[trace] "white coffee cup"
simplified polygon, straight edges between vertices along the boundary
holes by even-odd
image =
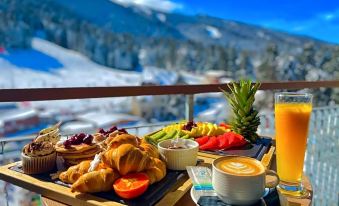
[[[261,162],[255,159],[249,157],[239,156],[226,156],[217,159],[213,161],[212,166],[212,183],[213,187],[220,199],[224,202],[228,204],[237,205],[250,205],[255,203],[262,198],[265,192],[265,188],[272,188],[277,186],[279,182],[279,178],[277,174],[273,170],[268,170],[263,166]],[[266,175],[274,176],[275,178],[274,182],[270,183],[266,182]]]

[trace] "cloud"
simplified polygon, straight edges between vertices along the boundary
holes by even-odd
[[[335,15],[330,13],[331,14],[328,14],[324,15],[324,19],[328,21],[329,21],[335,18]]]
[[[169,12],[183,8],[183,5],[169,0],[111,0],[112,2],[120,4],[126,6],[132,5],[137,6],[145,7],[156,10],[164,12]]]

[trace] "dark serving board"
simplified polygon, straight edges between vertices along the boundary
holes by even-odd
[[[200,150],[199,152],[200,152],[217,155],[222,155],[220,156],[227,155],[235,155],[246,156],[254,158],[261,160],[263,156],[268,150],[272,144],[272,139],[270,138],[264,137],[260,137],[257,141],[256,143],[249,143],[243,146],[229,149],[225,150],[204,151]]]
[[[266,196],[265,196],[260,200],[256,203],[251,206],[279,206],[280,204],[279,197],[276,189],[270,189],[270,190]],[[199,198],[198,203],[199,206],[230,206],[230,205],[223,202],[222,201],[219,197],[215,196],[203,196]]]
[[[94,193],[93,195],[109,200],[132,206],[147,206],[155,204],[179,182],[186,180],[187,175],[187,171],[181,171],[167,170],[166,176],[159,182],[150,185],[146,192],[141,196],[137,198],[130,200],[125,200],[116,195],[114,191],[106,192]],[[64,186],[69,188],[72,185],[64,183],[59,180],[52,180],[49,174],[40,174],[38,175],[31,175],[31,176],[40,180],[51,182],[60,185]],[[18,164],[8,169],[21,173],[24,173],[20,165]]]

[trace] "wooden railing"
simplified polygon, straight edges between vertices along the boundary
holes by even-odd
[[[305,166],[306,172],[311,179],[315,189],[314,201],[316,205],[331,205],[338,202],[338,196],[333,192],[338,190],[338,155],[338,140],[337,142],[339,112],[338,105],[333,107],[319,108],[314,111],[317,121],[312,121],[311,128],[318,128],[314,131],[310,132],[309,144],[307,152],[307,160]],[[171,95],[182,94],[187,96],[186,107],[186,118],[189,119],[193,118],[193,94],[217,92],[221,92],[219,88],[227,89],[226,84],[211,84],[209,85],[184,85],[162,86],[139,86],[117,87],[66,88],[49,88],[27,89],[4,89],[0,90],[0,102],[40,101],[49,100],[83,99],[88,98],[122,97],[131,96],[156,95]],[[265,82],[261,84],[260,90],[298,90],[308,88],[314,89],[317,88],[334,88],[339,87],[339,79],[332,81],[326,81],[306,82],[302,81],[286,82]],[[273,132],[273,113],[262,116],[269,124],[263,123],[261,131],[268,132]],[[17,138],[0,138],[0,155],[3,151],[3,148],[6,143],[13,141],[24,141],[33,137],[19,137]],[[135,128],[137,133],[139,128]],[[326,137],[326,141],[321,141]],[[270,128],[266,127],[270,124]],[[320,172],[319,168],[323,168]]]
[[[220,88],[227,89],[226,84],[210,84],[206,85],[182,85],[160,86],[135,86],[113,87],[88,87],[66,88],[40,88],[18,89],[0,89],[0,102],[9,102],[32,101],[57,100],[74,99],[96,98],[113,97],[139,96],[150,95],[173,95],[178,94],[189,95],[203,93],[220,92]],[[300,81],[278,82],[263,82],[261,85],[260,90],[293,90],[309,88],[330,88],[339,87],[339,80],[333,80],[331,81]]]

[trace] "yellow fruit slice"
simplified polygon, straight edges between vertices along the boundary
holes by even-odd
[[[208,124],[209,132],[206,134],[209,136],[214,136],[215,129],[213,124],[211,123]]]

